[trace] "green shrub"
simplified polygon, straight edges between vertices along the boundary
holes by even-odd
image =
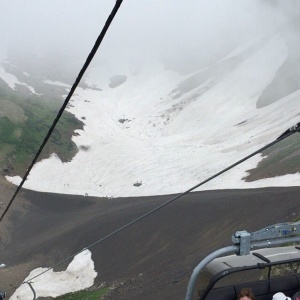
[[[62,300],[100,300],[104,294],[105,295],[108,291],[108,288],[102,288],[98,290],[88,291],[81,291],[64,295],[57,298],[55,299]]]

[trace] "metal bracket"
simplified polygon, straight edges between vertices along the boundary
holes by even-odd
[[[250,253],[250,241],[251,235],[249,232],[245,231],[237,231],[233,236],[232,238],[235,245],[239,245],[239,251],[238,255],[246,255]]]
[[[239,245],[240,247],[239,255],[248,255],[256,242],[266,242],[271,245],[271,241],[278,240],[282,240],[284,243],[284,239],[300,235],[300,221],[295,223],[282,223],[269,226],[255,232],[250,233],[246,231],[238,231],[232,235],[232,241],[234,245]]]

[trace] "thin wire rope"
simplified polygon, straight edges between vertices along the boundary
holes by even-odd
[[[28,284],[33,293],[33,300],[36,300],[36,293],[31,283],[32,282],[27,281],[26,283]]]
[[[84,248],[78,252],[64,259],[53,266],[40,273],[35,276],[27,280],[30,281],[36,278],[51,270],[69,260],[84,251],[91,248],[132,225],[138,222],[157,211],[182,197],[192,191],[210,181],[219,176],[238,165],[259,153],[265,150],[278,143],[295,133],[299,131],[300,127],[298,127],[299,122],[298,124],[285,132],[285,133],[275,140],[240,160],[231,165],[227,167],[221,171],[208,178],[196,185],[184,192],[174,197],[144,214],[130,222],[120,227],[114,231]]]
[[[22,180],[1,216],[0,221],[1,222],[8,211],[19,192],[26,180],[29,174],[50,137],[61,116],[68,104],[74,92],[81,80],[86,70],[91,62],[99,47],[109,27],[117,12],[123,1],[124,0],[117,0],[115,5],[111,13],[107,19],[105,24],[92,49],[86,60],[86,61],[79,73],[71,89],[57,115],[44,140],[31,163],[26,172]]]

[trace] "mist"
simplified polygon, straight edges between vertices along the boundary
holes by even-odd
[[[113,69],[121,73],[129,65],[138,65],[155,60],[159,60],[168,68],[181,72],[191,72],[209,65],[221,59],[239,46],[247,43],[252,40],[268,38],[276,34],[281,34],[287,39],[292,40],[293,32],[298,33],[298,23],[297,18],[300,6],[296,1],[250,0],[191,0],[187,1],[169,0],[131,0],[124,1],[95,58],[95,64],[111,65]],[[61,72],[69,73],[71,78],[75,77],[85,60],[116,1],[48,0],[43,1],[33,0],[27,1],[13,0],[3,2],[0,21],[1,35],[1,44],[0,55],[5,58],[32,73],[51,74],[51,78]]]

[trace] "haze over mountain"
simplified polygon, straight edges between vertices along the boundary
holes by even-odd
[[[85,77],[82,87],[77,90],[67,110],[83,123],[83,129],[77,129],[72,138],[79,151],[70,161],[63,161],[55,154],[36,165],[24,187],[40,191],[114,197],[165,194],[181,192],[196,184],[276,138],[289,127],[299,122],[299,44],[296,9],[300,5],[293,1],[285,6],[282,1],[244,1],[240,4],[233,1],[195,1],[185,4],[175,1],[147,1],[143,2],[131,1],[123,6],[104,41],[103,45]],[[103,23],[111,5],[91,2],[90,7],[82,6],[79,2],[73,3],[69,23],[64,20],[67,2],[40,3],[34,1],[33,11],[18,20],[25,23],[17,29],[18,37],[11,35],[5,39],[10,45],[0,77],[13,89],[22,84],[28,87],[28,93],[38,97],[44,93],[42,89],[61,88],[61,95],[66,94],[99,30],[98,11]],[[248,176],[247,170],[254,169],[262,158],[258,156],[205,187],[205,189],[240,188],[291,185],[298,185],[300,160],[294,136],[284,146],[284,151],[289,151],[285,158],[276,160],[285,167],[277,167],[271,162],[282,155],[279,147],[270,161],[266,161],[263,170],[252,171],[247,183],[242,179]],[[27,79],[34,77],[39,83],[40,91]],[[16,1],[6,6],[8,11],[16,8]],[[6,177],[18,185],[20,177]],[[87,10],[92,15],[85,19],[84,14]],[[7,26],[7,34],[15,30]],[[49,23],[55,14],[57,21]]]
[[[269,0],[189,0],[130,0],[123,3],[96,56],[70,102],[50,141],[23,187],[48,193],[24,191],[21,206],[10,211],[9,227],[2,237],[3,280],[8,287],[17,278],[22,281],[35,267],[50,265],[83,248],[165,201],[168,194],[182,192],[275,139],[288,128],[300,121],[299,1]],[[1,33],[0,59],[0,174],[13,184],[18,184],[76,77],[115,2],[92,0],[85,2],[78,0],[25,1],[13,0],[2,3],[0,23]],[[81,286],[58,289],[52,278],[35,281],[35,288],[43,297],[51,294],[44,285],[45,280],[57,295],[92,285],[97,272],[97,285],[107,281],[110,287],[119,284],[122,288],[119,298],[142,299],[182,299],[187,282],[188,274],[198,259],[216,247],[227,243],[227,236],[238,226],[254,229],[269,222],[295,219],[299,211],[297,204],[298,189],[276,189],[248,191],[214,191],[187,195],[189,201],[179,202],[170,210],[157,214],[102,245],[86,257],[90,264],[91,278]],[[295,135],[206,185],[202,189],[241,189],[275,186],[299,186],[300,175],[299,134]],[[113,200],[81,196],[114,197],[162,195],[158,197],[115,199]],[[75,259],[73,266],[80,267],[80,263]],[[14,297],[19,297],[23,291],[17,291]]]

